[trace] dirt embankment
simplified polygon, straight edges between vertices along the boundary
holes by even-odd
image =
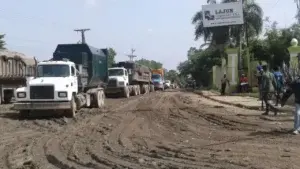
[[[228,168],[232,169],[249,168],[300,168],[299,156],[300,145],[299,137],[290,135],[289,130],[292,126],[291,119],[283,115],[274,120],[267,120],[260,117],[260,112],[237,108],[216,103],[191,93],[175,92],[157,92],[148,95],[124,99],[108,99],[106,108],[100,111],[96,109],[89,110],[85,109],[78,114],[76,119],[52,118],[18,120],[16,112],[8,111],[8,106],[2,108],[0,115],[0,152],[0,168],[57,169],[78,169],[93,168],[97,169],[114,168],[130,168],[134,169],[149,168],[202,168]]]

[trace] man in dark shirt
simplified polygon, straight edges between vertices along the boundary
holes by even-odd
[[[277,86],[275,78],[273,73],[270,72],[267,65],[264,65],[263,68],[264,71],[262,77],[262,94],[263,102],[265,103],[266,107],[266,111],[261,115],[268,115],[269,111],[269,109],[273,109],[271,110],[274,111],[274,115],[277,115],[277,109],[272,106],[269,101],[271,100],[272,93],[273,95]]]
[[[229,85],[230,85],[229,81],[225,73],[223,77],[221,80],[221,95],[225,95],[225,91],[227,83]]]
[[[258,82],[259,96],[259,100],[262,100],[262,78],[263,70],[262,63],[263,62],[259,61],[259,65],[257,67],[257,74],[256,74]],[[262,107],[263,109],[263,104]]]
[[[295,98],[295,104],[296,110],[294,116],[294,129],[293,133],[296,135],[299,134],[300,130],[300,78],[298,77],[297,79],[293,81],[289,84],[287,89],[283,95],[281,101],[281,106],[284,106],[289,97],[293,94],[294,94]]]
[[[278,106],[278,103],[280,99],[280,94],[282,93],[284,85],[283,74],[281,72],[279,67],[275,67],[274,70],[274,74],[276,81],[276,83],[277,85],[275,90],[276,94],[276,102],[275,106]]]

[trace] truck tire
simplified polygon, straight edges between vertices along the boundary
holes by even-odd
[[[105,96],[103,91],[101,90],[100,90],[96,92],[95,97],[96,98],[95,102],[95,106],[96,108],[100,108],[104,106],[104,102]]]
[[[125,87],[123,92],[125,92],[123,94],[125,98],[129,98],[130,96],[129,90],[128,87]]]
[[[7,104],[11,103],[12,97],[13,96],[7,96],[5,97],[4,95],[4,103]]]
[[[138,95],[138,90],[137,86],[134,86],[133,89],[133,95],[136,96]]]
[[[75,117],[77,109],[76,100],[75,102],[75,98],[73,95],[72,98],[70,102],[71,106],[72,107],[68,110],[67,111],[67,117],[73,118],[74,117]]]
[[[137,95],[140,95],[141,93],[140,86],[138,84],[136,88],[137,88]]]
[[[150,85],[150,92],[154,92],[155,91],[154,86],[155,85]]]
[[[145,94],[146,92],[146,90],[145,85],[142,85],[141,88],[141,94]]]

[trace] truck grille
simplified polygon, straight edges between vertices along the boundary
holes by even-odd
[[[106,86],[111,87],[117,87],[117,80],[115,79],[111,79],[108,81],[108,85]]]
[[[30,99],[54,99],[54,86],[30,86]]]

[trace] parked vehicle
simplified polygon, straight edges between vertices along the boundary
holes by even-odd
[[[162,69],[153,69],[152,72],[152,81],[154,85],[154,89],[157,90],[164,90],[164,69],[160,68]]]
[[[10,103],[15,96],[14,94],[16,89],[21,86],[26,86],[27,81],[30,77],[35,76],[37,60],[33,57],[26,56],[25,54],[20,53],[8,50],[0,50],[0,104],[3,103]]]
[[[171,83],[171,81],[169,80],[165,80],[164,84],[164,88],[167,89],[172,88]]]
[[[131,96],[129,95],[137,96],[135,95],[143,94],[154,91],[154,87],[151,81],[151,72],[150,68],[142,65],[139,65],[133,62],[119,62],[115,64],[114,63],[113,67],[108,69],[108,83],[106,88],[105,91],[106,96],[109,97],[112,95],[116,95],[121,96],[128,98]]]
[[[30,111],[35,110],[61,110],[66,113],[70,117],[74,117],[77,110],[83,107],[92,107],[101,108],[104,104],[104,100],[105,98],[103,90],[105,79],[107,75],[107,59],[108,53],[107,49],[97,49],[87,45],[88,44],[59,44],[56,49],[51,60],[37,63],[37,73],[35,77],[29,81],[27,86],[21,87],[16,90],[16,102],[14,105],[14,109],[19,111],[21,116],[25,117],[29,115]]]

